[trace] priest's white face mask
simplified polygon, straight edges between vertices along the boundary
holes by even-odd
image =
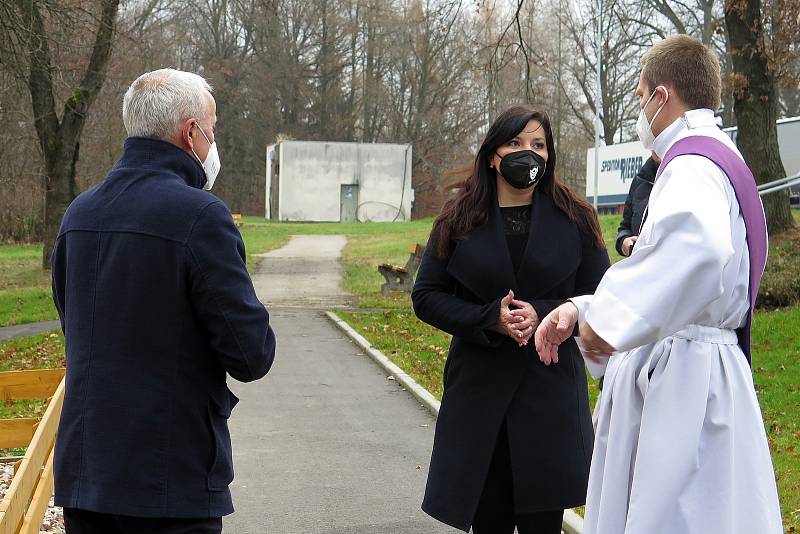
[[[636,126],[636,130],[640,140],[645,149],[651,151],[654,149],[654,145],[655,137],[652,131],[652,125],[666,104],[669,98],[669,94],[668,89],[664,86],[657,86],[652,93],[645,104],[641,109]],[[652,119],[648,121],[645,111],[647,107],[660,88],[663,89],[666,96],[664,102],[658,109]]]
[[[211,190],[221,167],[221,163],[219,157],[216,142],[211,142],[208,138],[198,122],[197,127],[203,136],[209,144],[210,147],[205,160],[201,160],[192,147],[192,152],[201,164],[206,176],[206,182],[203,187],[204,190]]]

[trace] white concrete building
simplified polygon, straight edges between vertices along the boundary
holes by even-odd
[[[283,221],[396,221],[409,220],[413,198],[411,145],[296,141],[285,141],[266,147],[266,219]]]

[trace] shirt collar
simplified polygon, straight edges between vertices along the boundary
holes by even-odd
[[[672,145],[680,139],[690,134],[690,130],[708,127],[716,127],[716,123],[713,110],[707,109],[694,109],[687,111],[679,117],[656,137],[654,143],[654,149],[659,158],[663,159],[666,153]]]
[[[716,127],[716,122],[714,112],[709,109],[693,109],[684,113],[684,117],[686,121],[688,128],[692,129],[711,126],[712,127]]]

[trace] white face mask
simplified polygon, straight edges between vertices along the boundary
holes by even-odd
[[[204,190],[211,190],[221,167],[221,163],[219,157],[216,142],[212,143],[210,141],[200,126],[198,121],[197,127],[210,145],[210,148],[204,162],[197,155],[193,148],[192,149],[193,153],[201,163],[207,179],[203,187]]]
[[[668,100],[669,96],[668,90],[663,86],[659,86],[663,88],[666,93],[667,97],[661,107],[656,112],[652,120],[648,121],[645,113],[645,109],[657,92],[658,87],[652,93],[644,106],[640,111],[636,126],[636,130],[640,140],[645,149],[651,151],[653,150],[654,146],[655,137],[652,131],[652,125],[665,105]]]

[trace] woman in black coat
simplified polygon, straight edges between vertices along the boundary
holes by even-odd
[[[412,292],[413,308],[421,320],[453,335],[444,375],[444,390],[422,510],[437,519],[462,530],[482,534],[526,533],[559,534],[564,509],[584,504],[593,440],[584,363],[573,339],[559,348],[561,366],[546,366],[539,361],[531,337],[539,320],[570,296],[592,293],[610,264],[593,208],[556,179],[553,136],[547,115],[518,105],[501,114],[491,127],[477,155],[474,167],[456,197],[445,205],[436,222]]]

